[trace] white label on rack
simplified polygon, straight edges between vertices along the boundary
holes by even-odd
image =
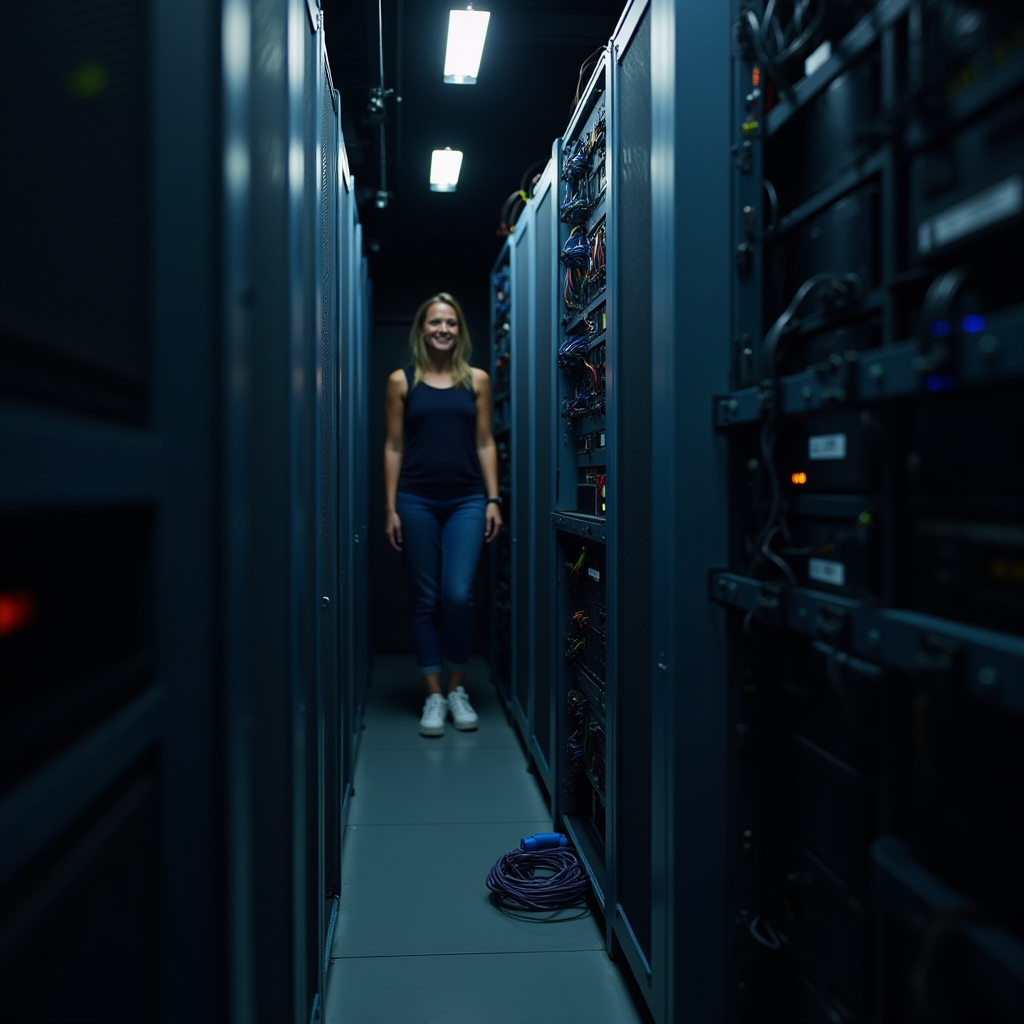
[[[811,558],[808,565],[808,574],[812,580],[836,586],[843,586],[845,582],[845,567],[843,563],[828,560]]]
[[[600,571],[593,568],[589,568],[588,573],[592,578],[599,581],[601,577]]]
[[[813,461],[834,460],[842,460],[846,458],[847,452],[847,435],[843,433],[814,436],[809,438],[809,459]]]
[[[600,438],[599,447],[603,448],[606,447],[606,442],[605,438],[606,438],[605,432],[600,432]]]
[[[823,65],[832,56],[832,49],[831,42],[826,40],[804,60],[804,72],[805,76],[809,77]]]
[[[990,225],[1015,215],[1024,210],[1024,177],[1017,174],[995,185],[919,224],[918,231],[918,251],[923,254],[957,240]]]

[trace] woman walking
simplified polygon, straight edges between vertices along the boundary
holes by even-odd
[[[411,364],[390,374],[386,391],[385,530],[392,546],[404,554],[412,591],[412,634],[415,657],[428,693],[420,724],[422,736],[442,736],[449,711],[456,729],[475,729],[479,723],[463,684],[474,633],[473,583],[482,546],[496,539],[502,526],[501,499],[498,493],[497,457],[492,432],[492,395],[489,374],[468,364],[472,347],[462,311],[453,296],[442,292],[421,304],[410,332]],[[447,698],[441,688],[441,667],[449,668]]]

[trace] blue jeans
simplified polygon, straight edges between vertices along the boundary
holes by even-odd
[[[462,669],[468,663],[473,644],[475,620],[473,587],[477,566],[484,541],[486,503],[482,494],[459,498],[431,499],[401,492],[396,495],[395,510],[401,522],[403,551],[412,590],[412,637],[415,656],[420,672],[425,675],[441,672],[442,654],[440,620],[443,625],[443,662],[450,669]]]

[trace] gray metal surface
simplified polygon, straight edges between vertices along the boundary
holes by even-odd
[[[614,908],[608,915],[611,941],[621,948],[645,994],[650,992],[652,948],[651,914],[652,814],[651,620],[656,594],[652,591],[650,569],[656,555],[654,481],[664,469],[652,460],[651,355],[652,268],[650,151],[651,135],[651,14],[647,3],[634,2],[612,42],[611,81],[608,130],[614,188],[609,217],[610,283],[614,300],[613,371],[614,416],[608,417],[615,441],[609,461],[609,559],[614,587],[608,609],[615,629],[609,639],[608,658],[615,665],[609,729],[611,811],[609,825],[610,893]]]
[[[554,667],[557,627],[553,619],[554,605],[550,576],[541,575],[540,567],[552,565],[553,543],[550,514],[553,502],[553,439],[549,432],[552,421],[550,411],[556,402],[554,383],[554,353],[558,340],[557,266],[558,192],[557,159],[548,162],[531,199],[534,220],[533,251],[534,280],[531,311],[532,328],[530,349],[532,371],[530,377],[531,430],[529,454],[532,491],[529,513],[531,545],[530,563],[533,567],[530,603],[532,627],[529,648],[532,653],[530,672],[533,687],[529,736],[530,752],[549,794],[554,792],[556,691]]]
[[[711,0],[682,7],[671,0],[652,0],[652,129],[651,152],[653,249],[657,255],[652,274],[653,307],[652,340],[653,465],[665,468],[653,482],[658,556],[653,563],[653,808],[654,869],[652,874],[654,1002],[658,1021],[728,1020],[723,949],[727,949],[728,805],[728,728],[724,615],[707,601],[706,566],[726,557],[726,472],[724,447],[712,431],[708,397],[726,381],[729,331],[730,200],[730,5]],[[692,930],[700,922],[699,940]]]
[[[507,723],[499,695],[487,684],[487,665],[479,658],[470,662],[467,687],[481,720],[477,732],[459,734],[450,724],[441,739],[425,739],[416,733],[422,698],[411,656],[378,656],[366,717],[366,736],[358,767],[360,818],[348,825],[344,860],[353,880],[342,897],[325,1008],[324,1023],[448,1020],[491,1022],[548,1019],[585,1024],[639,1024],[642,1019],[620,968],[605,955],[603,930],[589,908],[576,908],[538,914],[502,915],[487,898],[486,877],[492,865],[527,835],[552,828],[543,790],[528,771],[518,740]]]
[[[533,371],[531,296],[534,285],[533,208],[528,205],[517,224],[512,240],[511,265],[511,291],[513,306],[512,335],[512,443],[513,447],[512,484],[512,630],[513,636],[511,712],[524,737],[529,736],[532,699],[530,648],[532,613],[530,605],[530,590],[535,570],[530,558],[531,540],[531,517],[533,482],[530,473],[532,461],[530,449],[535,429],[531,421],[530,384]]]

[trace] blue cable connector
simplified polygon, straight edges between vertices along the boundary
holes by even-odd
[[[568,846],[568,840],[564,834],[553,832],[551,833],[538,833],[520,840],[520,850],[524,852],[534,852],[544,850],[563,848]]]

